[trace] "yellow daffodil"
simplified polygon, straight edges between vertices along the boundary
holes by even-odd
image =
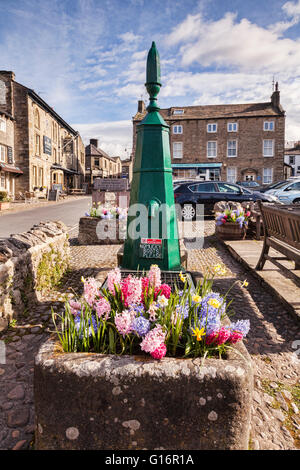
[[[180,270],[179,276],[180,278],[180,279],[183,283],[186,282],[186,278],[187,279]]]
[[[197,294],[193,295],[192,298],[193,302],[197,303],[201,302],[202,298],[202,297]]]
[[[81,282],[85,283],[85,279],[82,275],[81,280]]]
[[[223,268],[221,264],[217,264],[213,269],[216,274],[218,274],[222,275],[226,274],[226,269],[224,267]]]
[[[210,300],[209,298],[208,304],[213,307],[217,309],[221,306],[221,304],[217,299],[211,298]]]
[[[221,264],[216,264],[218,265],[214,266],[214,268],[213,268],[216,273],[221,269],[222,269],[222,268]]]
[[[197,326],[195,329],[192,329],[193,333],[193,336],[196,336],[197,341],[201,341],[202,337],[203,336],[205,335],[205,331],[204,328],[199,329]]]
[[[246,287],[250,284],[245,280],[244,280],[241,286],[244,287]]]

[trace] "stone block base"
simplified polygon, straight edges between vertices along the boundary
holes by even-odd
[[[156,450],[189,450],[248,449],[253,380],[250,357],[242,343],[238,344],[226,360],[214,359],[187,359],[163,358],[160,362],[145,356],[118,356],[83,353],[63,353],[54,339],[49,339],[41,348],[35,362],[34,386],[36,422],[35,449],[42,450],[70,449],[75,450]]]
[[[78,240],[79,244],[86,245],[96,245],[119,244],[123,243],[126,235],[126,223],[127,223],[125,219],[120,220],[118,219],[103,219],[96,217],[81,217],[79,223],[79,229]]]

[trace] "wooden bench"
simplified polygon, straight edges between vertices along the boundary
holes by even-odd
[[[86,192],[82,189],[71,188],[68,190],[69,194],[80,195],[84,195],[85,193]]]
[[[259,208],[261,213],[264,232],[264,242],[262,251],[255,270],[262,270],[266,261],[270,261],[280,269],[286,273],[300,286],[300,277],[277,261],[290,260],[295,261],[295,270],[300,270],[300,206],[295,205],[281,206],[270,204],[263,204],[258,200]],[[269,249],[272,248],[284,255],[283,257],[269,256]]]

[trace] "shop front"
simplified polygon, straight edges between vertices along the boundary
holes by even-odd
[[[15,178],[18,177],[24,173],[20,170],[20,168],[13,165],[1,162],[0,163],[0,191],[5,191],[10,199],[14,199],[15,197]]]
[[[173,180],[192,179],[196,179],[210,181],[219,181],[221,176],[221,171],[222,163],[182,163],[180,164],[172,164],[173,176]]]

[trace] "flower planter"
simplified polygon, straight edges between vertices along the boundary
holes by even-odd
[[[215,229],[216,234],[220,239],[225,240],[235,240],[244,239],[246,235],[246,227],[240,227],[239,223],[233,222],[227,222],[224,224],[220,225],[216,225],[216,231]]]
[[[0,202],[0,210],[6,210],[10,208],[10,203],[8,202]]]
[[[123,243],[126,235],[126,226],[127,222],[126,219],[102,219],[99,217],[81,217],[79,223],[79,229],[78,240],[79,244],[88,245],[119,244]]]
[[[226,359],[178,359],[166,357],[159,362],[147,356],[120,356],[89,353],[64,353],[54,337],[42,345],[35,360],[34,379],[35,410],[36,418],[35,449],[40,450],[72,449],[77,450],[116,450],[163,449],[167,450],[234,449],[248,450],[253,380],[250,357],[242,342],[235,345]]]

